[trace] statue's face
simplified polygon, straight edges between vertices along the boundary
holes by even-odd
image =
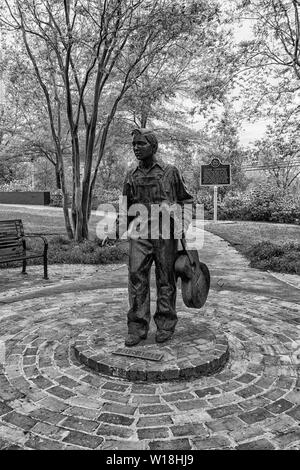
[[[133,147],[134,153],[137,159],[142,161],[153,156],[153,149],[151,145],[144,136],[140,135],[134,135],[132,143]]]

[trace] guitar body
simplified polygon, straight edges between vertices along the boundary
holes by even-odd
[[[210,286],[210,275],[208,267],[204,263],[200,262],[197,250],[183,250],[178,252],[174,267],[175,271],[176,279],[181,278],[182,294],[183,300],[186,306],[192,308],[201,308],[205,304],[208,294]]]

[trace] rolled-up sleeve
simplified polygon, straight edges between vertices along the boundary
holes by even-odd
[[[130,181],[130,171],[126,175],[123,183],[122,198],[120,209],[116,222],[117,233],[118,233],[120,239],[127,230],[132,218],[128,216],[128,209],[132,203],[132,189]]]
[[[174,186],[174,190],[176,197],[176,202],[182,207],[181,216],[180,216],[183,223],[184,232],[186,232],[192,220],[194,198],[189,192],[183,177],[180,171],[174,166],[173,181]],[[181,224],[178,226],[182,226]]]
[[[193,203],[194,199],[192,195],[189,193],[185,182],[183,177],[181,173],[178,169],[174,167],[174,181],[176,198],[178,203]]]

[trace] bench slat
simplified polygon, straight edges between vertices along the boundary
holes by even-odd
[[[21,225],[19,221],[0,221],[0,227],[5,226],[7,226],[12,227],[19,226]]]
[[[5,222],[0,221],[0,225],[1,229],[3,227],[12,228],[19,227],[20,225],[19,223],[15,223]]]
[[[23,241],[21,237],[24,237],[24,231],[23,224],[21,219],[17,219],[13,220],[8,220],[0,221],[0,264],[9,264],[10,262],[23,261],[23,272],[26,273],[26,266],[25,259],[44,258],[44,278],[48,280],[47,261],[47,251],[48,243],[45,244],[43,253],[31,253],[28,255],[23,245]]]
[[[9,231],[4,232],[0,232],[0,239],[1,239],[5,238],[4,239],[8,237],[19,237],[22,235],[19,233],[15,230],[16,231],[7,232]]]
[[[2,249],[14,247],[21,247],[23,248],[22,244],[21,244],[18,242],[10,242],[8,241],[4,243],[0,243],[0,250]]]
[[[32,259],[41,258],[44,256],[41,254],[37,255],[25,256],[20,256],[4,258],[0,258],[0,264],[3,263],[5,263],[17,261],[21,261],[27,259]]]
[[[8,220],[0,221],[0,236],[11,234],[19,236],[23,236],[24,234],[23,224],[21,220],[22,219],[16,219],[14,220]]]
[[[11,239],[14,240],[20,240],[22,237],[15,233],[10,233],[12,234],[0,234],[0,241],[11,240]]]
[[[20,241],[20,237],[16,236],[11,236],[1,237],[0,235],[0,243],[5,243],[6,241],[11,242],[11,241],[13,242]]]
[[[20,238],[20,235],[15,231],[13,232],[0,232],[0,239],[4,239],[8,237],[9,238]]]
[[[22,248],[18,247],[11,247],[9,248],[4,248],[0,250],[0,258],[7,256],[13,256],[17,254],[18,255],[22,253],[23,255],[24,251]]]
[[[0,247],[13,246],[22,246],[23,248],[23,245],[21,241],[19,240],[8,240],[0,242]]]
[[[21,221],[21,219],[3,219],[5,220],[0,220],[0,223],[20,223]]]
[[[2,219],[4,220],[0,220],[0,223],[7,222],[17,222],[19,223],[23,221],[20,219]]]
[[[13,236],[18,236],[21,234],[15,229],[13,230],[1,230],[0,233],[0,237]]]
[[[18,239],[7,239],[5,240],[0,240],[0,248],[2,247],[4,248],[8,246],[18,246],[23,247],[23,245],[22,240]]]

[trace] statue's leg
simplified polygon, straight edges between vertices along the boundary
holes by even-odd
[[[174,269],[174,264],[177,252],[178,240],[168,240],[160,239],[155,241],[155,249],[154,253],[157,291],[157,306],[154,318],[158,331],[173,333],[177,322],[176,305],[176,281]]]
[[[151,265],[153,261],[153,249],[151,241],[142,239],[140,240],[130,240],[129,253],[129,280],[128,284],[130,308],[128,312],[128,333],[142,337],[146,337],[148,332],[150,320],[150,277]]]

